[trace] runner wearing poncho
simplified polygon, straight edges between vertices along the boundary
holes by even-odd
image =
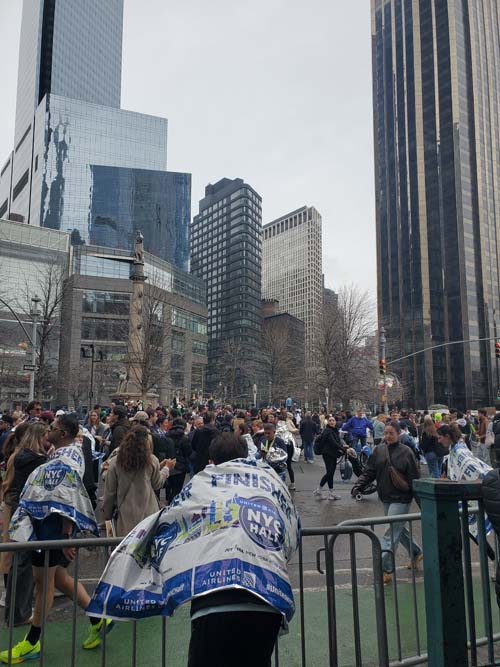
[[[200,596],[226,590],[247,591],[281,614],[285,629],[295,610],[292,590],[287,571],[287,563],[298,546],[299,522],[293,502],[286,486],[267,463],[250,459],[233,459],[219,465],[210,465],[194,477],[174,499],[172,505],[149,517],[136,526],[114,551],[102,576],[87,611],[91,614],[119,619],[137,619],[157,615],[170,616],[178,606]]]
[[[48,461],[33,471],[27,481],[20,498],[19,507],[12,518],[9,530],[11,540],[20,542],[37,539],[33,521],[42,521],[52,514],[58,514],[72,521],[80,532],[88,531],[98,536],[99,532],[91,502],[82,481],[85,470],[85,465],[82,449],[77,444],[57,449]]]
[[[37,550],[32,552],[32,561],[35,586],[35,601],[29,632],[10,649],[0,651],[0,662],[14,664],[40,658],[42,620],[52,607],[55,588],[71,598],[76,594],[77,604],[86,611],[91,598],[79,581],[76,585],[65,569],[76,556],[75,549],[56,547],[58,541],[73,537],[78,532],[88,531],[99,534],[91,502],[83,483],[85,460],[81,447],[74,442],[80,429],[76,416],[64,414],[58,416],[50,426],[48,441],[55,451],[49,460],[31,473],[22,491],[18,509],[12,518],[9,533],[13,541],[54,540],[54,547],[46,551]],[[103,634],[113,627],[113,621],[90,616],[89,634],[81,646],[85,649],[93,649],[100,645]]]

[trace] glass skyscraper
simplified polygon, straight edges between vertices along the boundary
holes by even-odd
[[[500,312],[500,9],[497,0],[372,0],[373,81],[379,323],[387,328],[387,361],[427,350],[388,367],[402,377],[406,390],[405,403],[418,409],[433,403],[443,403],[464,409],[494,404],[500,386],[494,348]]]
[[[102,243],[106,246],[131,249],[136,230],[140,228],[145,237],[145,249],[187,271],[190,210],[190,174],[167,173],[167,119],[120,110],[123,13],[123,0],[26,0],[23,5],[14,150],[0,172],[0,217],[70,232],[74,243]]]
[[[218,182],[206,186],[205,196],[200,202],[198,215],[194,216],[191,232],[191,273],[207,282],[208,322],[208,357],[207,384],[208,390],[215,393],[232,384],[229,399],[248,400],[252,394],[252,385],[258,382],[258,360],[261,330],[262,233],[262,212],[260,195],[240,178],[232,179],[224,178]]]

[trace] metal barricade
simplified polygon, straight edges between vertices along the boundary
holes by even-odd
[[[311,622],[306,608],[304,549],[309,540],[313,540],[317,570],[322,576],[322,594],[326,600],[325,627],[321,635],[323,664],[330,667],[378,665],[382,667],[400,667],[423,664],[427,661],[424,616],[424,590],[419,586],[414,566],[409,573],[410,595],[405,590],[406,608],[411,600],[411,623],[415,633],[410,644],[416,649],[412,655],[405,649],[407,636],[401,633],[401,584],[395,567],[391,584],[384,588],[382,563],[383,553],[379,537],[376,533],[377,526],[394,524],[403,521],[408,523],[411,541],[420,513],[387,517],[375,517],[345,522],[334,527],[303,528],[298,553],[298,612],[292,623],[290,636],[280,639],[274,654],[274,667],[290,664],[290,654],[300,659],[300,667],[316,667],[319,663],[311,657],[312,642],[310,638]],[[483,658],[478,647],[485,646],[489,665],[494,663],[494,643],[500,639],[500,633],[494,631],[499,622],[494,623],[488,555],[494,553],[487,543],[482,502],[471,512],[465,507],[461,517],[466,609],[471,666],[476,667]],[[43,598],[45,602],[49,583],[49,549],[76,548],[76,556],[72,566],[73,594],[70,650],[58,664],[74,667],[80,662],[77,647],[77,586],[81,576],[82,550],[93,550],[96,579],[101,575],[100,566],[104,567],[112,547],[120,543],[120,538],[94,538],[41,542],[0,544],[0,550],[13,552],[11,600],[15,600],[19,553],[44,549]],[[184,663],[176,661],[175,652],[167,652],[167,618],[157,618],[158,630],[154,633],[159,645],[157,662],[150,662],[151,666],[174,667]],[[338,564],[336,548],[342,539],[348,542],[348,561],[350,569],[347,584],[338,584]],[[359,566],[359,544],[363,539],[369,547],[370,572],[367,581],[360,583]],[[141,623],[131,621],[130,626],[130,664],[137,666],[138,641],[141,637]],[[48,624],[47,609],[44,601],[41,623],[42,627],[40,665],[54,664],[54,658],[47,658],[46,631]],[[476,514],[478,522],[478,547],[473,547],[480,563],[473,562],[471,543],[468,536],[470,516]],[[11,603],[9,627],[2,635],[0,650],[10,649],[14,643],[14,607]],[[102,638],[100,667],[114,664],[110,657],[105,633]],[[350,603],[349,619],[340,618],[339,594]],[[376,644],[366,641],[363,624],[369,623],[376,631]],[[346,641],[351,642],[349,663],[344,660]],[[369,596],[370,602],[370,617],[365,603],[362,616],[359,611]],[[101,564],[98,559],[99,549],[103,555]],[[345,636],[347,626],[350,634],[348,641]]]

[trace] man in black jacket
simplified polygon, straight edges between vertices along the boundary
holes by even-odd
[[[311,414],[308,410],[300,423],[299,431],[303,446],[304,452],[304,458],[307,463],[313,463],[314,459],[313,444],[315,437],[319,431],[318,425],[312,419]]]
[[[153,453],[158,459],[161,462],[166,459],[175,459],[175,448],[173,440],[166,434],[159,435],[153,427],[151,420],[151,416],[145,411],[137,411],[132,419],[132,423],[144,426],[149,430],[153,441]]]
[[[218,432],[215,425],[215,416],[213,412],[206,412],[203,417],[204,426],[200,429],[197,429],[193,437],[191,444],[193,452],[193,467],[194,475],[205,468],[209,461],[209,448],[212,441]]]
[[[119,405],[113,408],[109,418],[109,422],[111,431],[111,439],[109,449],[109,454],[120,445],[123,439],[130,429],[131,427],[128,417],[127,409],[123,406]]]

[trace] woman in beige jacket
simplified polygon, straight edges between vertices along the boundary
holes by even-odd
[[[166,459],[160,464],[156,456],[152,454],[152,438],[148,429],[143,426],[136,426],[126,435],[119,448],[117,455],[110,460],[105,482],[103,509],[104,519],[109,521],[117,510],[116,536],[125,536],[141,521],[160,509],[155,491],[159,491],[163,486],[171,470],[175,465],[175,459]]]

